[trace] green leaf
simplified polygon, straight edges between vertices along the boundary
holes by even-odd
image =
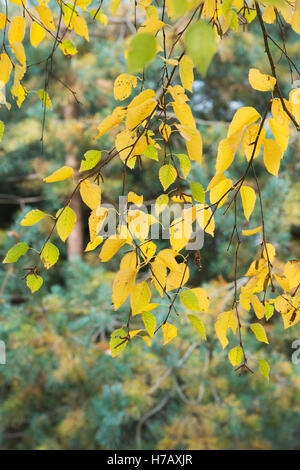
[[[52,107],[52,103],[50,98],[47,92],[42,89],[41,89],[37,91],[37,94],[39,98],[45,107],[49,109]]]
[[[256,15],[256,11],[254,10],[249,10],[246,8],[244,12],[244,16],[249,24],[255,19]]]
[[[188,5],[187,0],[172,0],[173,14],[172,18],[178,18],[182,16],[184,16],[188,9]]]
[[[192,193],[193,199],[198,202],[203,203],[205,202],[205,191],[203,187],[200,183],[195,182],[191,182],[190,185]]]
[[[215,33],[210,25],[204,21],[200,20],[188,28],[185,38],[185,41],[187,53],[192,59],[195,65],[203,76],[205,76],[208,67],[217,49],[217,45]]]
[[[266,304],[265,307],[265,316],[268,321],[273,315],[274,311],[274,306],[269,304]]]
[[[162,185],[164,190],[165,190],[175,181],[177,174],[177,173],[174,167],[170,164],[165,164],[167,165],[162,166],[159,171],[159,179]]]
[[[194,328],[199,332],[204,339],[205,340],[206,340],[206,336],[205,329],[203,322],[196,316],[191,314],[187,315],[187,316],[189,319]]]
[[[234,367],[238,366],[242,361],[243,357],[243,352],[242,348],[238,346],[231,349],[228,354],[229,359],[231,363]]]
[[[101,152],[96,150],[90,150],[86,152],[85,151],[84,158],[81,162],[81,165],[79,170],[80,172],[82,171],[89,170],[95,167],[100,160],[101,158]]]
[[[27,213],[21,221],[20,224],[22,226],[31,226],[37,223],[42,220],[45,216],[46,215],[44,212],[37,209],[36,209]]]
[[[76,48],[73,43],[69,40],[65,40],[60,44],[59,45],[60,48],[64,54],[65,55],[74,55],[78,52]]]
[[[59,251],[57,247],[53,244],[51,242],[47,242],[44,247],[42,251],[40,256],[43,263],[46,269],[48,269],[54,265],[57,261],[59,257]]]
[[[123,350],[126,346],[128,341],[126,339],[124,342],[124,339],[127,335],[124,329],[121,328],[116,330],[111,334],[110,344],[110,348],[112,356],[113,357],[115,357],[119,355]]]
[[[40,289],[43,283],[43,281],[42,277],[38,275],[36,276],[33,274],[29,274],[26,278],[26,282],[28,287],[31,291],[33,293]]]
[[[157,45],[156,39],[153,34],[144,32],[146,33],[141,33],[134,36],[129,45],[127,59],[128,69],[130,73],[138,72],[143,70],[144,66],[155,58]]]
[[[267,380],[269,383],[269,377],[270,367],[267,361],[263,359],[260,359],[259,362],[259,370],[260,372]]]
[[[234,11],[232,11],[232,15],[230,23],[230,25],[233,30],[237,32],[238,28],[238,16],[236,12]]]
[[[1,142],[5,127],[4,123],[2,122],[4,121],[0,121],[0,142]]]
[[[146,331],[148,332],[149,336],[153,338],[156,326],[156,319],[154,315],[150,312],[143,312],[142,315],[142,319],[145,326]]]
[[[157,151],[154,146],[150,145],[145,149],[145,151],[143,153],[144,156],[148,158],[153,160],[158,161],[158,156]]]
[[[15,245],[10,249],[8,251],[3,261],[4,264],[8,263],[12,263],[18,261],[19,258],[26,253],[29,248],[29,247],[26,242],[20,242]]]
[[[191,163],[189,157],[185,154],[178,154],[176,155],[179,161],[180,165],[184,178],[186,178],[191,168]]]
[[[155,204],[155,211],[157,215],[158,215],[165,210],[164,209],[167,207],[169,200],[169,198],[167,194],[162,194],[156,199]]]

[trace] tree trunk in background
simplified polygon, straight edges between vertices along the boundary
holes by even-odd
[[[70,206],[72,208],[76,215],[77,220],[74,228],[67,240],[67,247],[68,259],[72,259],[76,256],[81,256],[83,249],[83,226],[81,200],[79,192],[78,190],[73,197]],[[76,139],[69,138],[65,145],[66,153],[66,159],[65,164],[73,168],[75,173],[78,171],[78,165]],[[77,109],[78,105],[71,94],[64,109],[64,119],[67,120],[74,121],[77,116]],[[66,82],[70,88],[74,89],[74,80],[72,80],[72,74],[71,72]]]

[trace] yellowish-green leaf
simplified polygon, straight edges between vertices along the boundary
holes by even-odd
[[[43,280],[41,276],[32,274],[29,274],[26,278],[26,282],[28,287],[31,291],[33,293],[40,289],[43,283]]]
[[[22,226],[31,226],[37,223],[42,220],[45,216],[46,215],[44,212],[37,209],[36,209],[27,213],[21,221],[20,224]]]
[[[142,319],[145,326],[145,328],[151,338],[153,339],[156,326],[156,319],[154,315],[150,312],[144,311],[142,314]]]
[[[267,380],[269,383],[269,377],[270,367],[267,361],[263,359],[260,359],[259,362],[259,370],[260,372]]]
[[[100,160],[101,158],[101,152],[96,150],[90,150],[86,152],[85,151],[84,158],[81,162],[79,172],[89,170],[95,167]]]
[[[42,103],[44,107],[48,108],[48,109],[52,107],[52,103],[50,98],[47,92],[46,92],[42,89],[41,89],[37,91],[37,94]]]
[[[206,340],[206,336],[205,329],[203,322],[196,316],[191,314],[187,315],[187,316],[189,319],[194,328],[200,333],[204,340]]]
[[[164,190],[165,190],[175,181],[177,174],[175,168],[170,164],[166,164],[161,167],[159,171],[159,179],[162,185]]]
[[[66,240],[73,230],[76,223],[76,215],[74,211],[68,206],[66,206],[66,207],[59,210],[56,215],[57,221],[56,226],[58,234],[62,241],[65,242]]]
[[[187,290],[186,290],[180,293],[180,297],[182,302],[185,306],[187,308],[194,311],[208,311],[209,307],[209,299],[207,294],[205,290],[201,288],[195,288]]]
[[[146,281],[139,283],[134,286],[130,299],[130,304],[132,312],[132,316],[134,316],[142,312],[147,304],[149,303],[151,296],[150,290],[148,285]]]
[[[129,71],[133,73],[142,71],[146,64],[150,62],[155,58],[157,46],[157,41],[154,35],[148,32],[144,32],[133,36],[129,45],[127,58],[127,62]]]
[[[263,342],[269,344],[264,327],[259,323],[254,323],[249,326],[255,335],[256,339],[261,342]]]
[[[123,328],[121,328],[116,330],[111,334],[110,343],[110,349],[112,357],[116,357],[117,356],[123,351],[127,344],[128,340],[126,339],[127,335],[127,334]]]
[[[231,349],[228,354],[229,359],[231,363],[234,367],[238,366],[242,361],[243,357],[243,351],[241,347],[239,346]]]
[[[64,55],[75,55],[78,51],[73,43],[69,40],[65,40],[60,43],[59,46],[62,51]]]
[[[205,76],[208,67],[217,49],[217,44],[216,37],[215,33],[213,29],[209,24],[204,21],[200,20],[195,23],[188,28],[185,38],[185,42],[187,53],[191,58],[194,64],[198,69],[203,76]]]
[[[167,194],[162,194],[156,199],[155,204],[155,211],[157,215],[158,215],[165,210],[166,207],[168,206],[169,198]]]
[[[195,201],[203,203],[205,202],[205,192],[203,187],[200,183],[196,182],[191,182],[190,185],[193,198]]]
[[[26,242],[20,242],[15,245],[11,248],[9,249],[3,261],[4,264],[8,263],[12,263],[18,261],[19,258],[26,253],[29,248],[29,247]]]
[[[53,244],[51,242],[47,242],[44,247],[41,253],[41,259],[44,265],[47,270],[53,266],[58,260],[59,256],[59,251],[57,247]]]
[[[191,167],[191,163],[189,157],[185,154],[177,154],[176,156],[178,159],[180,163],[181,170],[183,174],[184,178],[186,178],[190,171]]]

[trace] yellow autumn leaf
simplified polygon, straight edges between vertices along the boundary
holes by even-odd
[[[136,160],[136,153],[137,137],[136,133],[126,130],[119,133],[116,138],[115,143],[116,148],[119,153],[119,156],[123,163],[127,165],[130,169],[134,168]]]
[[[126,119],[126,128],[129,130],[133,130],[139,125],[147,118],[154,116],[154,111],[157,105],[156,99],[155,97],[155,93],[153,92],[152,96],[142,102],[136,101],[137,105],[133,105],[135,98],[128,107]]]
[[[59,251],[57,247],[53,244],[51,242],[47,242],[43,248],[40,256],[45,268],[48,270],[51,267],[58,261],[59,255]]]
[[[6,53],[2,53],[0,56],[0,84],[2,81],[5,85],[8,82],[12,68],[12,64],[10,59],[8,55]]]
[[[138,207],[140,207],[143,203],[143,195],[139,196],[135,193],[131,191],[130,191],[127,196],[127,201],[128,203],[132,203]]]
[[[26,66],[26,56],[23,44],[20,42],[16,42],[11,45],[12,50],[14,53],[18,61],[24,66]]]
[[[115,276],[113,284],[112,301],[115,311],[124,303],[127,298],[132,292],[134,288],[134,285],[137,272],[137,269],[133,268],[126,268],[119,271]]]
[[[243,357],[243,351],[241,347],[239,346],[231,349],[228,354],[228,357],[231,363],[234,367],[238,366],[242,361]]]
[[[252,295],[251,298],[251,303],[253,307],[255,314],[258,319],[262,319],[264,317],[265,313],[265,306],[260,301],[256,295]]]
[[[27,213],[23,218],[20,223],[21,226],[31,226],[37,223],[42,220],[45,216],[46,215],[44,212],[37,209],[36,209]]]
[[[83,201],[88,207],[93,210],[100,206],[101,200],[101,191],[98,185],[92,183],[87,179],[80,183],[80,194]]]
[[[269,261],[272,263],[275,257],[276,251],[273,245],[269,243],[266,243],[266,246],[263,251],[263,257],[267,260],[269,257]]]
[[[41,21],[50,31],[55,31],[55,27],[52,13],[50,9],[45,5],[40,5],[36,7],[35,6],[36,12],[37,11]]]
[[[164,323],[162,326],[162,328],[164,339],[164,345],[168,343],[177,336],[177,328],[173,325],[168,323]]]
[[[10,44],[16,43],[20,43],[23,41],[25,32],[25,22],[24,18],[20,16],[17,16],[12,19],[8,33],[8,39]]]
[[[260,115],[255,108],[251,107],[243,107],[238,109],[234,115],[229,127],[227,137],[232,137],[237,133],[241,137],[243,131],[245,127],[253,123],[259,119]]]
[[[73,168],[68,166],[64,166],[57,170],[47,177],[43,179],[44,182],[49,183],[57,182],[65,180],[73,177]]]
[[[120,74],[116,79],[114,83],[114,96],[116,100],[120,100],[121,101],[129,97],[132,91],[132,88],[135,88],[137,84],[137,79],[134,75],[128,74]]]
[[[250,324],[250,327],[253,332],[254,333],[256,338],[258,341],[263,342],[269,344],[264,327],[259,323],[252,323],[254,324]]]
[[[228,329],[231,329],[234,334],[235,334],[238,324],[234,313],[231,309],[231,311],[227,311],[223,312],[218,316],[216,321],[215,326],[216,333],[222,345],[223,349],[227,346],[228,343],[227,334]]]
[[[214,233],[215,225],[214,218],[212,214],[212,212],[209,206],[204,204],[198,204],[194,207],[196,207],[196,218],[199,225],[202,230],[208,233],[213,237],[214,237]]]
[[[171,133],[171,127],[163,122],[164,123],[161,123],[159,127],[159,131],[162,136],[166,142],[169,140]]]
[[[252,88],[259,91],[272,91],[276,83],[276,79],[275,78],[271,76],[266,74],[262,74],[259,70],[255,68],[251,68],[249,71],[249,82]]]
[[[65,242],[68,237],[73,230],[76,223],[76,215],[74,211],[68,206],[66,206],[66,207],[59,210],[56,215],[57,221],[56,226],[58,234],[62,241]]]
[[[185,285],[189,278],[189,269],[186,263],[179,263],[176,272],[175,270],[171,270],[167,277],[166,284],[166,291],[168,292],[182,287]]]
[[[88,41],[89,41],[89,35],[88,28],[86,22],[84,18],[78,15],[74,15],[74,16],[72,19],[72,23],[74,30],[76,34],[83,37]]]
[[[44,38],[46,33],[44,28],[41,25],[34,21],[31,26],[30,33],[30,41],[32,45],[32,46],[36,48]]]
[[[93,242],[90,241],[87,245],[84,251],[87,252],[91,251],[98,247],[103,241],[103,238],[100,236],[96,236],[93,241]]]
[[[126,243],[127,243],[127,239],[121,237],[117,235],[113,235],[106,240],[103,245],[101,251],[99,255],[99,257],[102,262],[106,262],[113,257],[122,246]]]
[[[94,138],[96,139],[100,137],[114,127],[121,123],[124,118],[126,114],[126,110],[125,109],[121,107],[116,107],[112,114],[103,119],[103,120],[99,125],[97,128],[98,132],[97,136]]]
[[[251,229],[245,230],[247,229],[242,229],[242,235],[245,236],[250,236],[257,233],[261,231],[262,227],[263,226],[260,226],[253,229]]]
[[[143,311],[145,306],[149,303],[151,296],[150,290],[148,285],[146,281],[145,281],[135,285],[131,294],[130,299],[130,304],[132,312],[132,316],[134,316],[142,312]]]
[[[255,205],[256,197],[255,191],[251,187],[245,186],[243,185],[240,190],[244,214],[246,219],[249,220],[250,217],[253,211]]]
[[[231,186],[232,181],[227,178],[223,179],[216,185],[210,190],[210,203],[213,204],[218,204],[218,208],[222,207],[224,203],[225,203],[229,193]]]
[[[283,125],[278,123],[274,118],[269,118],[268,123],[277,143],[280,147],[282,151],[282,157],[288,145],[290,132],[289,130],[289,126],[287,125],[283,126]]]
[[[265,139],[264,146],[264,163],[267,170],[267,171],[275,176],[278,176],[278,172],[280,167],[280,163],[282,156],[282,151],[280,147],[277,142],[272,139]]]
[[[234,153],[231,148],[229,144],[227,139],[222,139],[224,140],[221,140],[218,147],[218,151],[216,163],[216,173],[222,173],[230,166],[232,162],[234,157]]]
[[[157,256],[156,258],[152,263],[152,268],[151,272],[153,281],[156,289],[161,297],[163,297],[163,294],[166,282],[167,276],[167,268],[166,264],[161,261]],[[177,262],[174,259],[175,263]]]
[[[179,67],[180,79],[183,87],[189,91],[192,92],[192,86],[194,81],[193,64],[191,57],[184,55],[181,60],[180,63]]]
[[[253,159],[257,158],[260,153],[262,145],[264,144],[265,136],[265,130],[263,127],[261,130],[257,143],[256,147],[254,152],[254,145],[260,128],[260,124],[255,124],[248,126],[244,134],[243,141],[243,149],[245,153],[247,159],[249,162],[252,156],[253,152],[254,154]]]

